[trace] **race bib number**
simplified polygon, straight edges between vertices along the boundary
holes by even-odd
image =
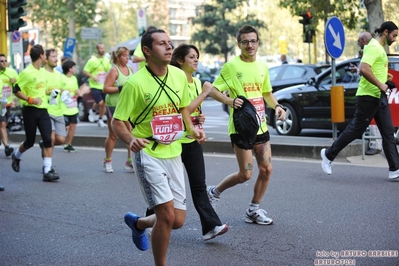
[[[70,96],[70,100],[67,105],[68,108],[76,108],[77,106],[77,98],[76,96],[72,96],[71,98]]]
[[[194,116],[191,116],[191,120],[193,125],[196,129],[203,130],[203,128],[202,124],[198,121],[198,117]]]
[[[12,94],[12,90],[10,86],[6,85],[4,87],[3,85],[2,96],[2,97],[7,98],[11,96]]]
[[[99,74],[98,72],[98,84],[103,84],[105,82],[106,74],[108,73],[104,72],[100,72]]]
[[[253,98],[249,99],[249,100],[256,109],[256,110],[261,122],[264,122],[265,120],[265,107],[264,102],[262,97],[258,97],[260,98]]]
[[[181,114],[176,114],[174,115],[168,115],[156,116],[151,120],[151,125],[153,136],[152,136],[157,142],[168,145],[184,136],[184,132],[182,118]]]

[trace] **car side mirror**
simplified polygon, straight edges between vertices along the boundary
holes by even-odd
[[[315,84],[315,78],[313,77],[311,78],[309,78],[307,82],[308,85],[314,86]]]

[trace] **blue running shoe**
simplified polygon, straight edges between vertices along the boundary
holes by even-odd
[[[144,251],[148,249],[149,247],[147,238],[145,232],[145,230],[141,230],[137,229],[136,224],[138,220],[141,217],[133,213],[129,212],[124,216],[124,220],[127,225],[131,228],[132,232],[132,238],[134,243],[138,249]]]

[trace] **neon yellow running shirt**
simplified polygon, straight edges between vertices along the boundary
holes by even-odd
[[[9,68],[5,68],[5,70],[1,71],[0,74],[0,79],[3,83],[2,90],[2,94],[0,94],[0,96],[5,98],[7,99],[7,103],[8,105],[12,103],[13,97],[12,87],[11,78],[14,78],[17,82],[18,78],[18,73],[13,69]]]
[[[256,107],[258,111],[258,114],[262,120],[258,135],[264,133],[268,130],[264,113],[265,107],[263,101],[263,93],[271,92],[272,91],[267,64],[264,62],[257,60],[253,62],[243,62],[238,55],[235,58],[224,64],[219,75],[213,84],[219,91],[228,91],[231,98],[235,98],[237,95],[241,95],[256,103]],[[228,129],[228,134],[235,134],[236,132],[233,121],[233,108],[230,108],[230,113]]]
[[[69,77],[65,75],[62,75],[62,87],[63,91],[69,91],[70,95],[71,96],[75,106],[76,105],[77,105],[77,96],[76,92],[78,91],[79,87],[77,79],[73,74]],[[64,115],[68,115],[71,116],[77,114],[79,111],[77,106],[75,107],[69,108],[71,107],[67,107],[65,103],[61,101],[62,110]]]
[[[169,64],[166,84],[169,88],[164,87],[165,91],[161,91],[160,86],[146,68],[141,69],[129,78],[120,94],[114,115],[114,118],[122,121],[126,121],[130,118],[133,123],[137,123],[132,132],[136,138],[148,138],[152,136],[151,124],[150,123],[154,116],[177,114],[178,110],[174,107],[181,108],[186,107],[190,104],[190,100],[187,88],[188,86],[187,77],[183,71]],[[156,158],[172,158],[180,155],[182,150],[180,141],[175,141],[168,145],[159,143],[154,151],[151,149],[155,141],[151,140],[142,151]],[[159,78],[164,81],[165,76]],[[169,96],[175,104],[170,101]],[[174,92],[169,89],[171,88]]]
[[[61,73],[55,70],[52,72],[45,70],[46,80],[46,92],[49,104],[51,99],[52,98],[51,94],[53,90],[58,90],[60,91],[57,96],[56,99],[57,104],[50,104],[48,106],[48,112],[50,115],[57,116],[63,116],[63,109],[60,102],[61,94],[62,83],[61,81],[62,77]]]
[[[193,78],[193,83],[189,83],[188,85],[188,89],[190,100],[191,103],[202,91],[201,81],[198,78],[194,77]],[[178,140],[182,143],[190,143],[197,140],[191,138],[187,138],[186,136]],[[200,107],[199,107],[190,115],[193,117],[195,117],[199,115],[200,113]]]
[[[105,78],[108,71],[110,70],[111,66],[109,59],[105,57],[99,58],[96,56],[92,56],[87,62],[83,70],[90,73],[94,76],[98,78],[98,82],[95,81],[91,78],[89,78],[89,87],[101,90],[103,90]]]
[[[363,57],[362,55],[361,63],[365,63],[370,65],[372,71],[375,76],[380,82],[384,83],[387,81],[388,69],[388,58],[386,52],[384,48],[376,39],[372,39],[364,48]],[[362,76],[360,80],[359,86],[357,91],[356,96],[362,96],[366,95],[371,96],[376,98],[380,98],[381,90],[377,87],[371,83]]]
[[[48,103],[46,93],[46,79],[45,75],[46,70],[43,68],[37,69],[31,64],[21,72],[19,76],[19,80],[16,82],[20,88],[22,93],[28,97],[39,98],[43,101],[39,106],[34,104],[30,104],[26,101],[22,101],[23,106],[31,106],[42,109],[47,109]]]

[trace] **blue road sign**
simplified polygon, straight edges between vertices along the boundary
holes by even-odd
[[[18,31],[13,31],[11,35],[12,42],[19,42],[21,39],[21,33]]]
[[[76,39],[72,38],[66,38],[66,40],[64,46],[64,57],[72,58],[73,57],[73,53],[76,42]]]
[[[328,53],[331,57],[335,59],[339,58],[342,54],[344,50],[345,44],[345,35],[343,26],[341,22],[338,17],[332,16],[334,17],[329,18],[326,24],[325,33],[325,45]]]

